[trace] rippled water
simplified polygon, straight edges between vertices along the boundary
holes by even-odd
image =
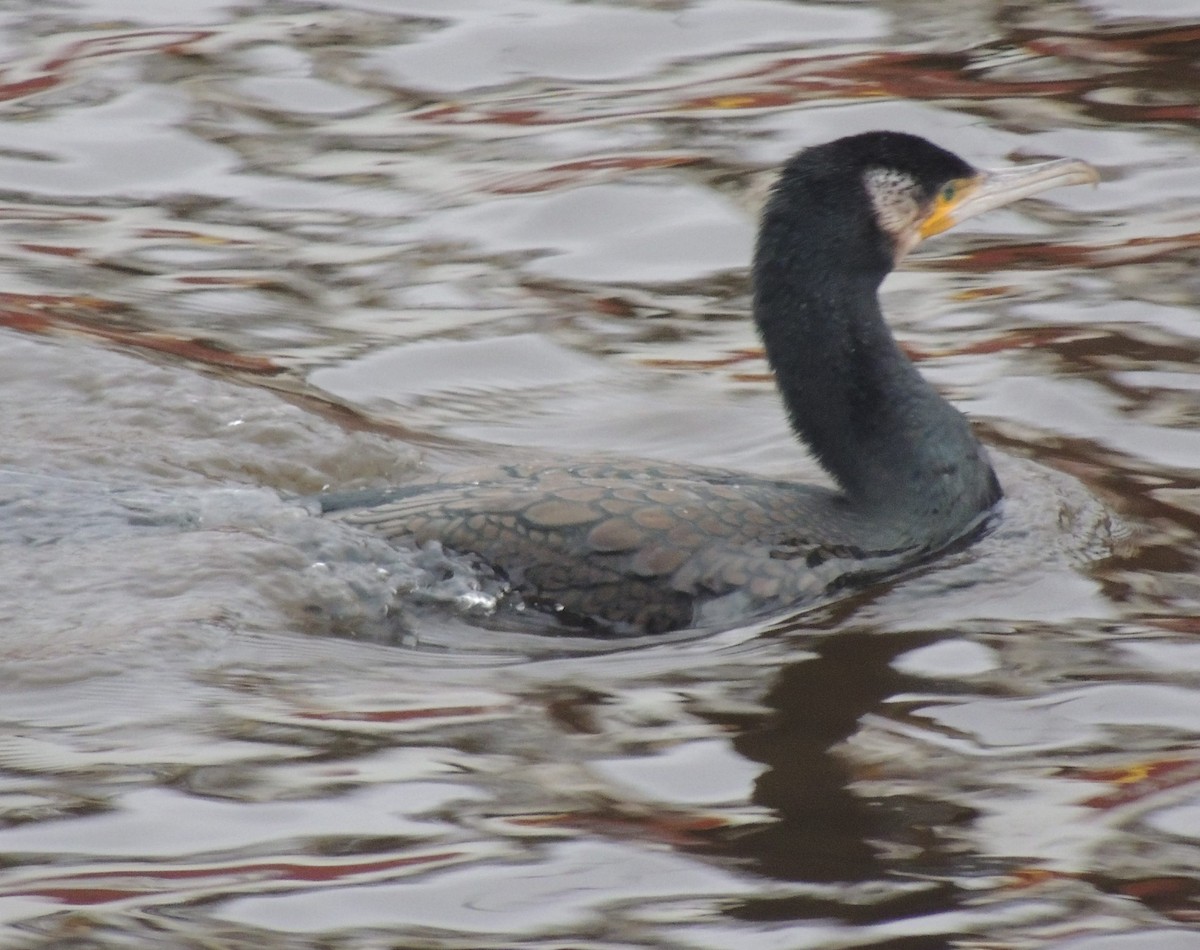
[[[1044,2],[860,3],[396,0],[250,6],[97,1],[0,6],[0,722],[0,947],[625,948],[1048,947],[1093,950],[1200,948],[1199,402],[1200,10],[1193,0]],[[926,246],[884,288],[902,343],[974,422],[996,455],[1008,496],[1002,525],[975,547],[832,606],[708,636],[624,646],[483,629],[488,582],[451,554],[404,552],[312,515],[303,497],[498,459],[605,452],[736,467],[771,476],[819,477],[789,437],[749,321],[746,267],[763,178],[796,147],[879,126],[919,132],[982,165],[1063,154],[1091,159],[1105,179],[986,216]]]

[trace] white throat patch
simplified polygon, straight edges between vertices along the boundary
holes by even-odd
[[[896,261],[902,258],[918,241],[917,225],[921,212],[917,198],[918,184],[911,176],[891,168],[873,167],[864,172],[864,184],[871,201],[876,220],[881,229],[892,238],[896,251]]]

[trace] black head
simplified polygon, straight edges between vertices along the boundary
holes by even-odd
[[[975,176],[977,170],[956,155],[920,137],[906,133],[887,131],[874,131],[846,137],[802,150],[787,163],[782,172],[782,179],[798,177],[831,181],[838,177],[861,182],[864,170],[875,169],[895,172],[905,177],[920,196],[927,200],[932,199],[947,181]]]
[[[905,133],[881,131],[850,136],[804,150],[785,164],[765,209],[759,252],[778,252],[772,245],[781,242],[810,256],[814,263],[832,260],[855,270],[875,273],[879,280],[924,235],[923,227],[935,214],[940,202],[951,201],[979,176],[979,172],[958,156],[919,137]]]
[[[785,165],[764,210],[754,261],[754,315],[795,430],[842,487],[855,499],[894,500],[905,481],[911,488],[905,503],[920,508],[962,495],[994,497],[994,482],[964,419],[923,380],[895,342],[878,306],[877,285],[918,240],[937,234],[974,215],[1058,186],[1097,180],[1095,168],[1068,158],[987,173],[921,138],[897,132],[874,132],[844,138],[800,152]],[[980,492],[944,475],[950,469],[982,478]]]

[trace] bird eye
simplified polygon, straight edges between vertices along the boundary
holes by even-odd
[[[949,202],[953,200],[957,192],[957,186],[953,183],[947,183],[941,190],[939,194],[940,201],[945,202]]]

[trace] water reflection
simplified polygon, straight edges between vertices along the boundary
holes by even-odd
[[[881,877],[885,871],[879,843],[895,839],[897,815],[883,813],[876,803],[851,792],[852,769],[835,748],[858,729],[860,719],[900,688],[905,678],[890,666],[891,661],[913,643],[910,636],[883,638],[853,632],[818,645],[814,659],[783,668],[762,700],[773,711],[768,721],[735,737],[734,746],[742,754],[769,767],[757,781],[752,801],[771,809],[777,821],[732,843],[734,855],[750,858],[763,875],[780,880],[863,881]],[[762,914],[771,919],[792,901],[749,902],[744,912],[752,918]],[[833,913],[833,907],[814,908],[810,899],[799,900],[791,917]]]
[[[770,3],[357,2],[235,10],[222,3],[153,6],[93,0],[81,6],[0,12],[0,386],[5,408],[0,467],[0,851],[0,941],[17,946],[196,946],[949,947],[980,943],[1092,950],[1195,947],[1196,883],[1197,477],[1195,431],[1197,176],[1194,4],[1098,0],[1012,5],[880,1],[869,5]],[[415,557],[310,517],[302,498],[327,486],[351,489],[520,454],[617,452],[812,479],[789,437],[748,322],[744,260],[763,175],[798,146],[877,126],[915,130],[980,162],[1079,154],[1103,167],[1102,187],[1062,192],[971,224],[888,281],[886,303],[906,347],[995,449],[1009,498],[1003,521],[975,547],[836,606],[701,638],[635,648],[481,631],[471,611],[472,566],[438,551]],[[1096,544],[1118,523],[1116,550]]]

